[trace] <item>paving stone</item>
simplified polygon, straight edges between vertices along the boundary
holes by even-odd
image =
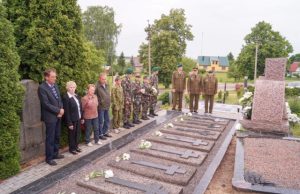
[[[202,163],[205,159],[208,153],[188,149],[184,148],[179,148],[177,147],[175,148],[172,146],[161,144],[154,142],[152,142],[152,147],[149,149],[138,149],[140,148],[132,149],[131,152],[133,152],[138,153],[155,157],[159,158],[173,161],[189,165],[198,166],[202,164]]]
[[[164,133],[173,134],[183,136],[198,138],[206,139],[211,140],[217,140],[221,133],[220,132],[207,130],[201,129],[197,129],[186,127],[182,127],[178,126],[180,127],[166,128],[162,128],[160,131]]]
[[[113,169],[114,176],[111,183],[110,179],[105,179],[102,177],[92,179],[88,181],[77,181],[77,185],[100,193],[111,194],[117,194],[115,193],[122,194],[144,194],[147,192],[125,186],[118,183],[113,183],[115,179],[120,179],[128,184],[139,187],[142,186],[141,190],[142,189],[147,190],[152,187],[148,194],[182,194],[182,187],[163,182],[159,182],[159,181],[138,175],[130,172],[117,169]],[[154,188],[159,188],[156,193]]]
[[[183,137],[183,136],[168,134],[163,134],[163,135],[159,137],[154,135],[149,136],[147,139],[147,140],[160,143],[174,146],[191,149],[194,150],[209,152],[212,148],[214,144],[214,141],[197,138]],[[197,142],[195,141],[205,143],[208,145],[196,145],[192,143],[191,142]],[[180,139],[180,138],[188,139],[190,142],[181,141],[177,140]],[[170,138],[170,137],[175,139],[167,139]]]
[[[143,155],[141,154],[131,153],[131,157],[129,161],[123,161],[117,162],[113,160],[108,163],[108,165],[116,168],[125,170],[136,173],[137,174],[155,179],[161,181],[182,185],[187,185],[189,181],[193,176],[196,171],[196,168],[182,164],[177,163],[167,160],[160,159]],[[153,167],[151,167],[147,165],[138,164],[139,162],[144,163],[142,162],[147,162],[151,163],[155,165],[159,165],[167,168],[169,169],[161,169]],[[173,175],[170,171],[170,169],[173,169]]]

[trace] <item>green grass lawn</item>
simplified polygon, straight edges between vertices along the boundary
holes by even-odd
[[[300,124],[298,124],[292,127],[292,132],[293,136],[298,137],[300,137]]]

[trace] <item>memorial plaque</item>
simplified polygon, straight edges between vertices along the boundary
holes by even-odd
[[[128,160],[117,162],[113,160],[109,162],[108,165],[116,168],[132,172],[136,174],[155,179],[159,181],[163,181],[181,185],[187,185],[189,181],[192,177],[196,171],[195,167],[193,167],[171,161],[151,157],[140,154],[135,153],[131,153],[131,158],[127,161]]]
[[[172,127],[174,128],[161,129],[160,131],[163,133],[173,134],[182,136],[198,138],[212,140],[217,140],[220,135],[220,132],[208,130],[200,129],[189,128],[181,127]]]
[[[183,137],[178,135],[168,134],[162,134],[164,135],[160,137],[152,135],[152,136],[147,139],[150,141],[151,141],[174,146],[186,148],[196,150],[203,151],[207,152],[210,151],[214,144],[214,142],[210,140],[206,140],[195,138]]]
[[[194,116],[192,117],[188,120],[201,121],[199,122],[215,123],[219,124],[226,125],[230,122],[229,121],[228,119],[218,118],[206,116]]]
[[[154,142],[152,142],[152,147],[148,149],[140,149],[138,148],[130,150],[133,152],[151,156],[153,157],[160,158],[185,164],[196,166],[199,166],[203,162],[207,155],[207,153],[202,152],[184,148],[177,147],[161,144]]]
[[[161,182],[145,177],[126,171],[115,169],[113,169],[114,177],[106,179],[102,177],[91,179],[88,181],[78,181],[76,184],[87,189],[89,189],[98,193],[104,194],[129,194],[127,193],[134,194],[182,194],[182,187],[163,182]]]

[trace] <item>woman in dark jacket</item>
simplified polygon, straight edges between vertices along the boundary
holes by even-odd
[[[80,137],[80,124],[83,123],[82,114],[82,109],[80,97],[75,93],[76,87],[76,83],[72,81],[70,81],[66,83],[66,86],[67,92],[63,97],[63,104],[65,112],[64,116],[66,125],[67,125],[68,131],[69,148],[69,152],[75,155],[79,152],[81,152],[81,150],[78,146]]]

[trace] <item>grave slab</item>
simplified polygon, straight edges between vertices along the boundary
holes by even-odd
[[[182,194],[182,187],[163,182],[159,182],[159,181],[140,176],[129,172],[116,169],[113,169],[114,177],[107,179],[100,177],[87,181],[81,180],[83,181],[77,181],[77,185],[85,188],[90,190],[105,194],[129,194],[127,193],[134,194]]]
[[[164,133],[172,134],[189,137],[205,139],[212,140],[217,140],[221,133],[220,132],[207,130],[201,129],[197,129],[185,127],[174,127],[172,128],[162,128],[160,131]]]
[[[202,163],[205,159],[207,155],[207,153],[202,152],[184,148],[179,148],[177,147],[175,148],[171,146],[152,142],[152,147],[149,149],[138,149],[140,148],[132,149],[131,152],[133,152],[138,153],[154,157],[160,158],[185,164],[189,165],[198,166],[202,164]]]
[[[200,117],[197,116],[193,117],[188,117],[183,119],[186,121],[196,122],[200,124],[208,125],[214,123],[212,124],[223,125],[227,125],[229,122],[229,120],[221,119],[217,118],[205,117]]]
[[[186,148],[199,151],[209,152],[212,148],[214,144],[214,141],[196,138],[185,137],[177,135],[169,134],[163,134],[163,135],[159,137],[154,135],[151,135],[151,136],[147,138],[147,140],[164,144],[169,145],[185,148]]]
[[[176,121],[178,122],[175,122],[172,124],[176,126],[187,127],[196,129],[200,129],[209,130],[222,132],[226,127],[226,126],[217,125],[221,127],[216,127],[212,126],[210,127],[203,125],[192,123],[187,122],[183,121]]]
[[[113,160],[108,163],[109,166],[120,169],[128,171],[144,176],[155,179],[159,181],[168,182],[173,184],[186,185],[196,172],[196,168],[182,164],[173,162],[168,160],[160,159],[139,154],[135,153],[131,153],[131,158],[128,160],[117,162]]]

